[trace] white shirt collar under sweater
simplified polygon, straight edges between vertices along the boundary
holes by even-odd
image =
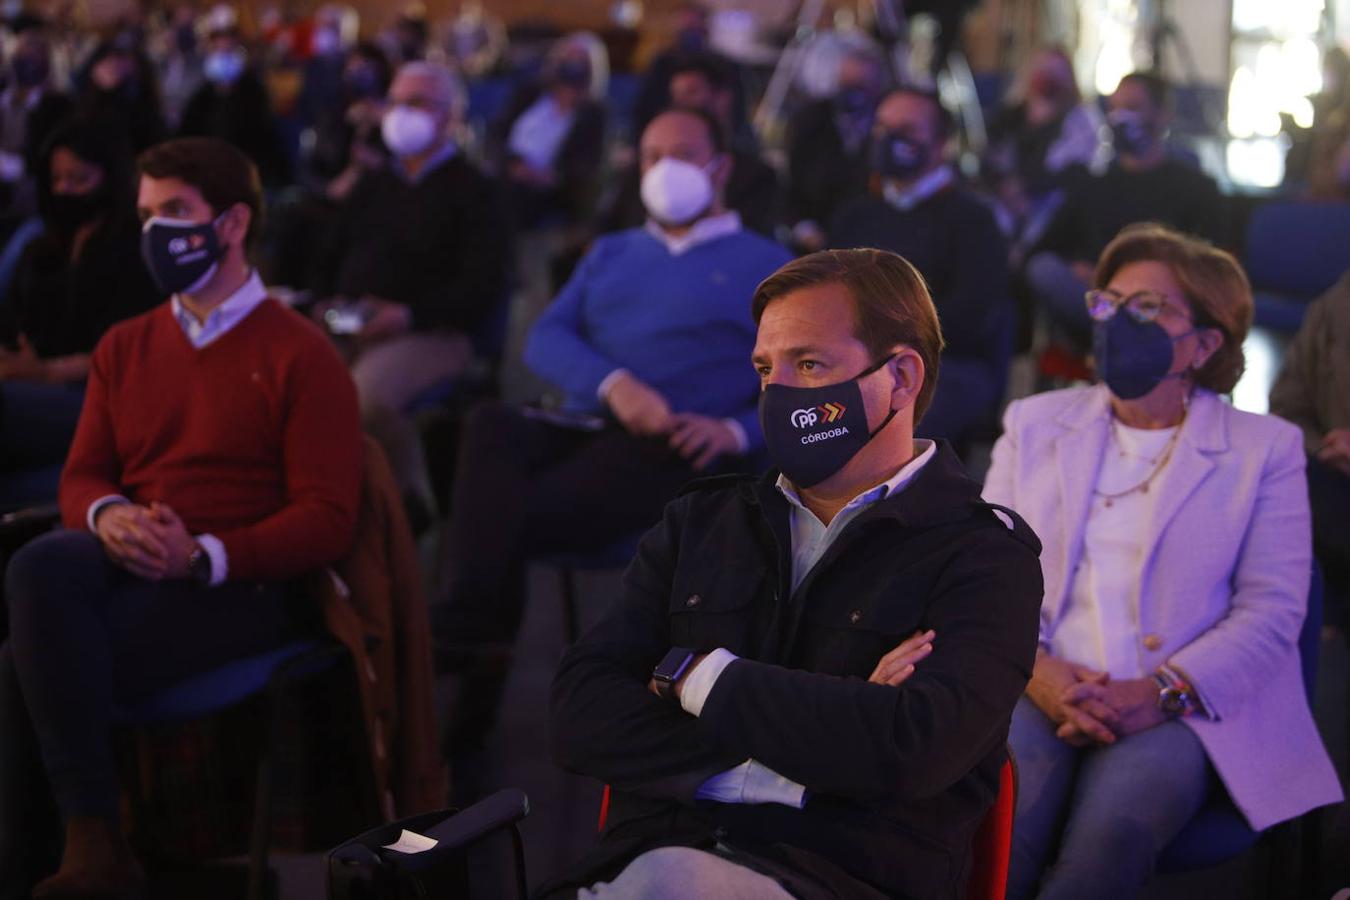
[[[687,233],[678,237],[670,235],[654,220],[649,218],[645,226],[647,232],[661,242],[673,256],[679,256],[697,246],[715,239],[740,232],[743,228],[739,212],[729,211],[724,213],[703,218],[695,222]]]

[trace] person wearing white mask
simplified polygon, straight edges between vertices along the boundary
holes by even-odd
[[[388,166],[363,172],[345,201],[327,246],[320,254],[315,295],[326,299],[315,308],[316,319],[350,338],[353,376],[357,384],[366,428],[385,446],[416,525],[425,524],[435,505],[417,428],[405,413],[426,391],[450,385],[473,360],[472,336],[483,334],[507,300],[511,242],[504,206],[496,186],[460,151],[453,137],[465,106],[465,89],[446,67],[425,61],[402,65],[391,84],[380,132],[392,158]]]
[[[463,685],[449,714],[448,741],[453,783],[466,799],[475,792],[474,771],[490,732],[525,599],[524,562],[545,553],[597,551],[651,526],[684,483],[700,474],[755,467],[751,459],[764,447],[757,416],[758,381],[747,361],[756,336],[748,302],[757,284],[791,257],[784,248],[742,227],[738,214],[725,209],[723,191],[731,167],[725,137],[714,119],[700,110],[670,110],[652,120],[640,143],[641,196],[650,217],[645,225],[599,237],[529,333],[524,362],[565,397],[561,410],[540,411],[495,402],[473,410],[463,428],[444,554],[444,592],[431,612],[439,667],[459,673]]]
[[[179,131],[182,136],[217,137],[241,149],[257,166],[265,187],[278,188],[290,183],[290,165],[280,139],[266,86],[250,65],[248,53],[237,30],[225,29],[211,32],[202,61],[203,83],[192,96],[183,110]]]

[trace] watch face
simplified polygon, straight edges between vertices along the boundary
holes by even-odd
[[[672,682],[677,681],[684,672],[694,654],[692,650],[677,647],[670,649],[653,671],[653,677],[657,679]]]
[[[1169,687],[1160,693],[1160,705],[1163,711],[1169,715],[1176,716],[1182,714],[1186,708],[1186,699],[1183,693],[1174,688]]]

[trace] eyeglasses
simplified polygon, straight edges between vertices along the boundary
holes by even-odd
[[[1117,292],[1109,289],[1093,289],[1084,294],[1089,315],[1094,321],[1105,322],[1113,318],[1122,305],[1130,317],[1141,324],[1154,321],[1165,308],[1171,310],[1174,314],[1189,320],[1193,318],[1191,313],[1174,303],[1170,303],[1165,295],[1159,292],[1148,290],[1139,291],[1124,297]]]

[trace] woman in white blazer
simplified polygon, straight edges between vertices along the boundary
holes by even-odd
[[[1104,250],[1088,300],[1094,323],[1094,353],[1103,385],[1044,393],[1010,404],[984,489],[985,499],[1016,509],[1043,540],[1044,597],[1035,674],[1015,712],[1010,737],[1020,776],[1008,897],[1134,897],[1152,873],[1156,857],[1216,789],[1225,789],[1254,829],[1261,829],[1342,798],[1339,784],[1311,717],[1302,681],[1297,641],[1305,612],[1311,562],[1309,512],[1299,431],[1280,419],[1236,411],[1217,395],[1231,390],[1243,368],[1242,343],[1252,319],[1251,289],[1238,263],[1226,252],[1154,224],[1128,227]]]

